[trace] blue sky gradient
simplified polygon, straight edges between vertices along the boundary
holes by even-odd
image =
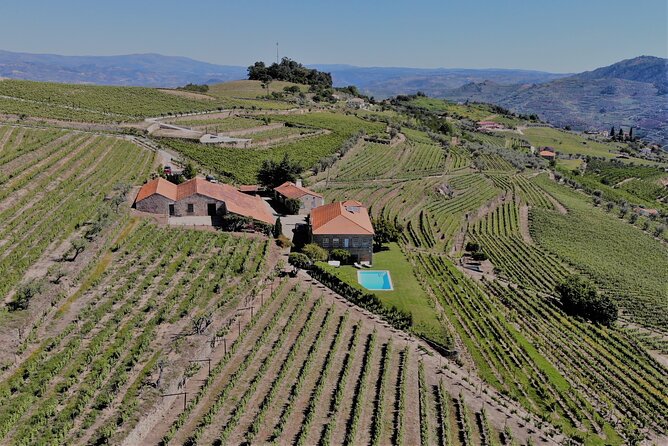
[[[149,52],[185,56],[213,63],[245,66],[259,59],[270,61],[276,58],[275,42],[280,42],[280,54],[307,63],[339,63],[363,66],[389,66],[467,68],[517,68],[559,72],[579,72],[644,54],[668,58],[668,9],[666,0],[561,0],[557,1],[499,0],[457,1],[444,0],[300,1],[220,1],[128,0],[98,1],[70,0],[48,1],[22,0],[5,2],[0,9],[0,49],[18,51],[72,55],[111,55]]]

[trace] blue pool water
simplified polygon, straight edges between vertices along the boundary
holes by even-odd
[[[364,287],[369,290],[375,291],[380,290],[393,290],[392,282],[389,271],[358,271],[358,282]]]

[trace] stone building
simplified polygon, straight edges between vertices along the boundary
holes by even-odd
[[[310,236],[312,242],[328,250],[337,249],[344,249],[350,252],[357,261],[372,263],[374,230],[367,209],[358,201],[349,200],[342,202],[337,202],[318,207],[312,210],[310,216]]]
[[[172,217],[195,216],[216,216],[230,213],[273,225],[275,220],[266,203],[260,197],[244,194],[232,186],[225,184],[212,183],[202,178],[194,178],[181,184],[176,185],[162,178],[157,178],[143,185],[135,200],[136,209],[145,212],[168,215]]]
[[[283,204],[289,199],[294,199],[300,201],[300,208],[298,214],[309,214],[311,210],[324,204],[324,200],[323,196],[302,186],[301,180],[297,180],[297,183],[290,182],[286,182],[274,189],[276,199]]]

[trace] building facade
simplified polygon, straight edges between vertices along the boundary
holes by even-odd
[[[338,202],[318,207],[312,210],[310,218],[310,238],[312,242],[328,250],[343,249],[349,252],[357,262],[373,262],[373,244],[374,230],[367,210],[360,202],[352,201]]]
[[[308,215],[312,210],[324,204],[324,198],[322,195],[303,187],[300,180],[296,181],[298,183],[286,182],[274,189],[276,199],[284,206],[288,200],[292,199],[300,202],[300,206],[298,214]]]
[[[135,206],[137,210],[150,213],[167,215],[171,217],[198,216],[217,216],[230,213],[249,218],[272,225],[276,222],[264,201],[260,197],[248,195],[240,192],[235,188],[229,185],[212,183],[200,178],[195,178],[178,185],[173,184],[162,178],[157,178],[145,184],[140,190],[135,201]]]

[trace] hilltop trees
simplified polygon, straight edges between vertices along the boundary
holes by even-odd
[[[261,61],[256,62],[252,65],[248,67],[248,80],[258,80],[266,83],[272,80],[278,80],[326,88],[332,88],[332,78],[330,73],[322,72],[315,69],[310,69],[297,62],[284,56],[280,63],[274,63],[268,67]]]

